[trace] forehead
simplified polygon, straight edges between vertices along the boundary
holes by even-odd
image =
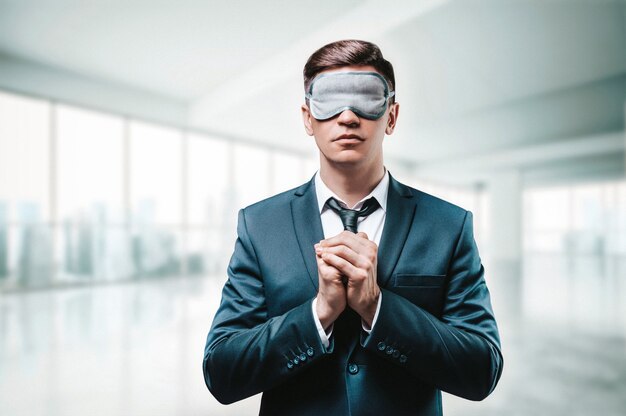
[[[320,74],[325,74],[343,72],[374,72],[378,73],[383,76],[377,69],[370,65],[351,65],[347,66],[344,66],[336,68],[329,69],[319,72],[316,76]]]

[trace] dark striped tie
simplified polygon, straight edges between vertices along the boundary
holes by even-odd
[[[350,231],[357,234],[357,222],[359,217],[366,217],[377,210],[379,207],[378,201],[373,197],[366,200],[360,210],[354,210],[346,208],[343,208],[337,200],[331,197],[326,203],[329,207],[339,215],[344,226],[344,230]]]

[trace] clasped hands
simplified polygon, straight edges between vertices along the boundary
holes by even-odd
[[[317,297],[316,312],[324,329],[328,329],[347,306],[359,314],[367,327],[371,328],[372,323],[377,307],[380,289],[377,283],[377,245],[368,239],[367,235],[362,232],[355,234],[347,230],[334,237],[320,241],[315,247],[318,270],[319,288]]]

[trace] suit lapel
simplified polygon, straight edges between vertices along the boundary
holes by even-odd
[[[409,188],[398,182],[390,175],[390,180],[387,203],[387,212],[379,249],[377,273],[379,286],[385,287],[398,260],[412,224],[415,211],[415,200]]]
[[[318,276],[317,265],[314,248],[313,246],[324,238],[320,215],[318,209],[318,205],[313,178],[312,180],[296,189],[295,193],[296,197],[291,202],[291,208],[295,231],[301,253],[312,283],[316,291],[318,290]]]

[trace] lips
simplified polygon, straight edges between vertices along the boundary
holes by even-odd
[[[363,140],[360,136],[353,134],[346,134],[342,135],[333,140],[334,141],[341,141],[352,142],[363,141]]]

